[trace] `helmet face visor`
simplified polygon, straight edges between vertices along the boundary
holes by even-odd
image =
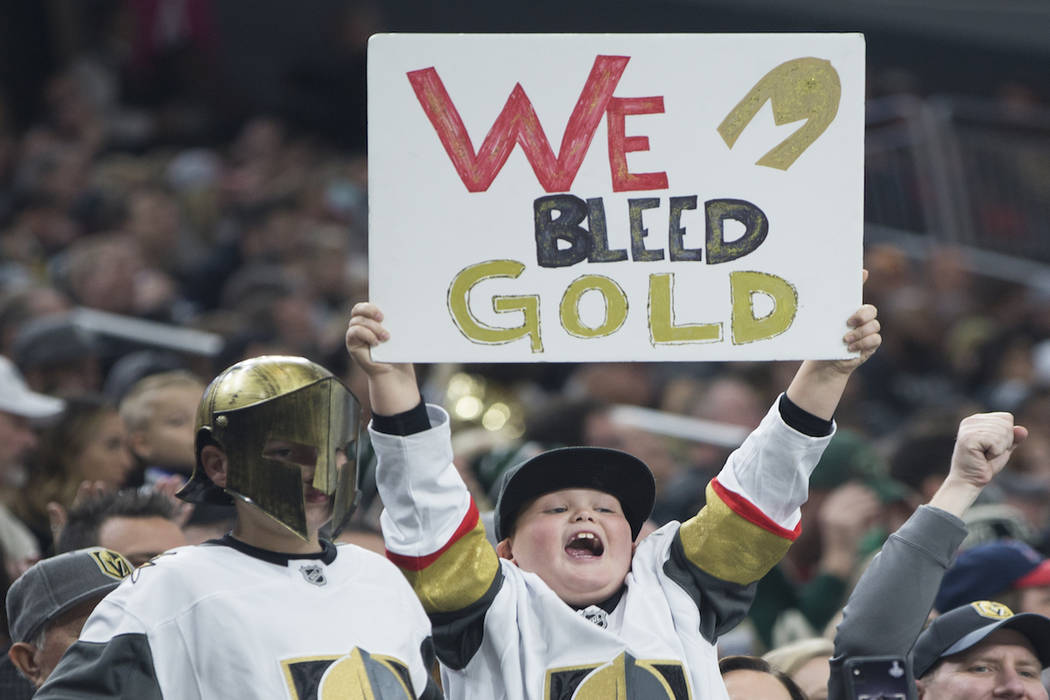
[[[319,467],[315,472],[315,488],[333,495],[333,508],[330,533],[334,539],[346,524],[355,507],[359,494],[359,436],[361,417],[360,407],[355,397],[343,384],[333,379],[333,388],[330,393],[330,450],[323,488],[316,482],[322,471]]]
[[[357,450],[360,410],[356,400],[343,384],[331,376],[277,397],[245,407],[216,413],[215,424],[216,438],[225,448],[228,458],[227,491],[253,504],[303,538],[309,537],[306,513],[306,484],[331,497],[331,513],[337,529],[343,525],[352,511],[357,495]],[[275,445],[289,447],[292,454],[309,456],[292,459],[282,458]],[[223,439],[228,435],[237,439]]]

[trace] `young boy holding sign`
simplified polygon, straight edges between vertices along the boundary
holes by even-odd
[[[650,470],[633,456],[615,450],[575,447],[548,451],[511,470],[502,483],[495,518],[497,549],[488,544],[475,506],[452,463],[448,416],[440,407],[423,405],[411,365],[373,362],[370,349],[389,338],[379,308],[367,302],[354,307],[346,337],[349,352],[368,376],[373,415],[372,440],[379,459],[377,481],[385,507],[381,522],[389,557],[404,571],[431,618],[446,692],[450,698],[563,699],[727,698],[718,670],[715,641],[744,617],[753,596],[755,582],[780,559],[798,533],[799,507],[806,499],[808,478],[833,433],[832,416],[850,375],[881,343],[875,307],[865,305],[849,318],[844,343],[859,356],[845,361],[804,361],[788,389],[707,488],[707,505],[685,523],[671,522],[636,544],[638,534],[653,505],[654,487]]]

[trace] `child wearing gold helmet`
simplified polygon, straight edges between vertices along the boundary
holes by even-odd
[[[333,545],[318,533],[330,519],[336,532],[352,511],[357,491],[356,441],[360,411],[352,394],[329,371],[302,357],[263,356],[240,362],[221,373],[207,388],[197,412],[196,468],[179,496],[196,503],[233,503],[238,517],[232,532],[221,539],[169,551],[141,567],[98,607],[37,698],[273,698],[354,697],[411,699],[442,697],[428,673],[431,655],[430,627],[422,608],[396,568],[378,555],[353,545]]]

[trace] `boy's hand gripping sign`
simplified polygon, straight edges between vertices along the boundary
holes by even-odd
[[[370,298],[384,310],[391,340],[373,352],[383,361],[468,362],[830,359],[850,356],[842,342],[846,320],[861,304],[864,93],[864,39],[859,34],[679,35],[382,35],[371,37],[368,60],[369,138]]]

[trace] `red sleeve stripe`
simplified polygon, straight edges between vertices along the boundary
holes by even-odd
[[[767,516],[756,506],[740,495],[728,490],[718,482],[717,477],[710,482],[714,490],[719,497],[736,515],[761,528],[778,536],[794,541],[799,535],[801,531],[801,520],[793,530],[785,529]]]
[[[479,521],[479,512],[472,498],[469,507],[462,521],[447,543],[434,553],[419,557],[415,557],[397,554],[392,552],[387,548],[386,552],[387,558],[400,568],[415,571],[420,571],[431,565],[444,553],[460,539],[475,528]]]

